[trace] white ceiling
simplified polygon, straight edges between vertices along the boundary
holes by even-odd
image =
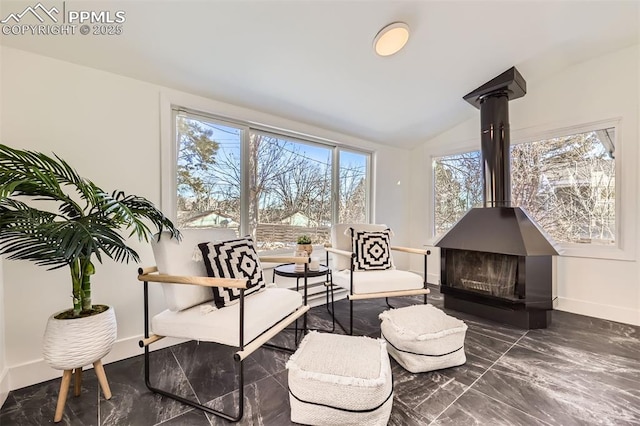
[[[2,36],[2,44],[69,61],[300,121],[384,144],[410,148],[478,113],[461,96],[514,65],[529,83],[540,81],[570,65],[639,43],[640,1],[322,1],[183,1],[66,2],[66,9],[126,11],[122,36]],[[392,21],[405,21],[411,28],[411,38],[403,51],[388,58],[375,56],[371,40],[381,28]],[[10,12],[18,12],[38,1],[16,2],[3,0],[0,11],[3,20]],[[43,1],[46,6],[63,2]]]

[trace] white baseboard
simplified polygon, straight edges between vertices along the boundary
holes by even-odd
[[[14,390],[53,379],[62,377],[62,371],[53,369],[41,358],[18,365],[10,367],[8,373],[8,390]],[[139,347],[138,342],[142,337],[142,335],[115,341],[112,351],[101,361],[106,364],[139,355],[143,354],[143,349]],[[152,345],[152,350],[157,350],[183,342],[181,339],[165,338]],[[93,366],[88,366],[84,368],[89,370]]]
[[[43,359],[39,359],[27,362],[18,365],[12,366],[9,369],[9,387],[11,391],[35,384],[60,377],[62,376],[62,371],[56,370],[53,369],[46,364]]]
[[[622,308],[617,306],[602,304],[581,300],[566,298],[562,297],[558,297],[557,302],[557,307],[553,306],[558,310],[603,319],[639,326],[640,326],[640,310],[636,310],[628,308]]]
[[[7,398],[10,389],[9,388],[9,371],[6,367],[1,373],[0,371],[0,407],[2,407]]]
[[[41,358],[18,365],[10,367],[1,378],[4,385],[8,391],[18,389],[35,384],[62,377],[62,371],[53,369]],[[107,364],[135,356],[143,354],[143,349],[139,347],[138,343],[142,335],[116,340],[111,351],[103,360],[103,364]],[[164,338],[151,346],[152,350],[156,350],[165,348],[185,341],[182,339]],[[321,305],[325,303],[325,296],[324,292],[318,292],[308,297],[308,304],[313,307]],[[346,291],[342,290],[335,290],[334,295],[334,300],[338,300],[346,297]],[[0,388],[0,398],[2,395],[2,388]],[[92,368],[92,366],[87,366],[87,368]]]
[[[427,282],[431,284],[440,285],[440,274],[431,273],[427,273]]]

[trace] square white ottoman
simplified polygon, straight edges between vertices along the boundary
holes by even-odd
[[[292,355],[287,363],[291,413],[291,422],[312,425],[386,425],[390,417],[393,403],[393,389],[391,369],[385,342],[381,339],[374,339],[363,336],[349,336],[314,332],[310,332],[302,341],[297,351]]]
[[[464,322],[446,314],[441,310],[431,305],[415,305],[402,308],[388,310],[380,314],[382,338],[386,340],[389,353],[402,367],[413,373],[424,372],[461,365],[466,362],[464,343],[467,326]]]

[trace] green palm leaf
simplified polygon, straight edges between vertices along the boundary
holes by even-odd
[[[53,269],[67,266],[71,268],[75,300],[84,306],[82,294],[90,294],[89,288],[81,288],[89,281],[82,275],[94,269],[86,266],[94,258],[101,262],[105,256],[117,262],[139,261],[139,256],[127,243],[126,239],[135,235],[140,240],[148,241],[153,229],[160,232],[167,229],[173,237],[179,238],[179,232],[170,220],[147,199],[117,191],[109,194],[89,180],[83,178],[66,162],[55,154],[53,158],[38,152],[16,149],[0,144],[0,254],[6,254],[9,259],[28,260]],[[55,205],[55,210],[42,207]],[[129,231],[127,238],[120,231]],[[74,303],[74,312],[79,309]]]

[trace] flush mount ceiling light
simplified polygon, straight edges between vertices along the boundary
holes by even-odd
[[[401,50],[407,42],[409,38],[409,28],[407,24],[402,22],[395,22],[386,26],[378,32],[374,39],[373,45],[376,53],[381,56],[389,56],[394,54]]]

